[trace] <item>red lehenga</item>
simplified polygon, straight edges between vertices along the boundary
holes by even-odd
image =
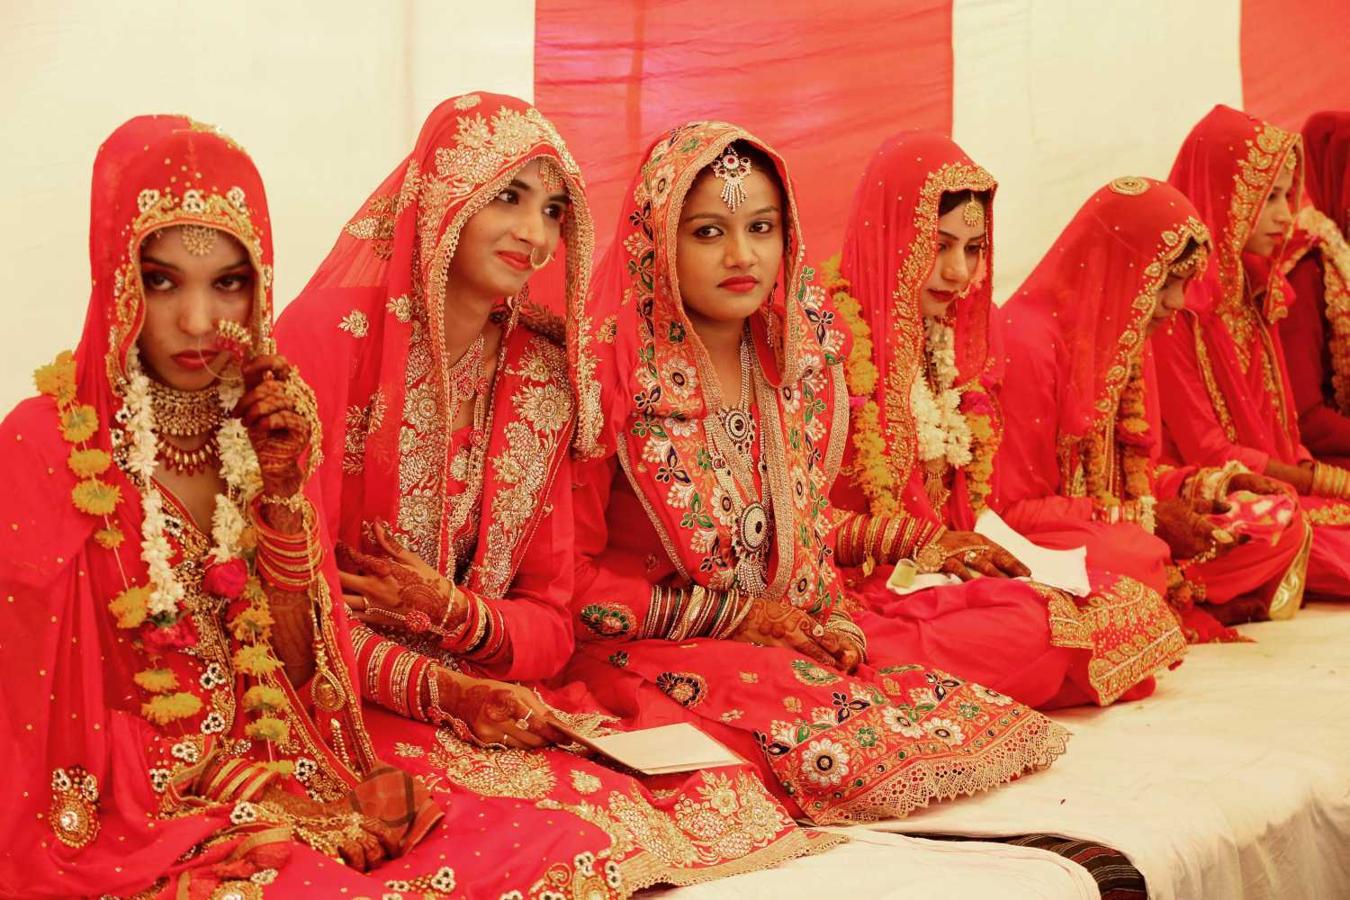
[[[1273,260],[1242,252],[1268,193],[1290,153],[1296,161],[1295,197],[1301,188],[1300,137],[1226,106],[1217,106],[1194,127],[1183,144],[1168,180],[1193,202],[1214,239],[1214,254],[1207,273],[1187,291],[1187,307],[1169,328],[1152,337],[1159,378],[1168,388],[1160,392],[1165,462],[1213,467],[1235,460],[1254,472],[1263,472],[1269,459],[1292,465],[1312,458],[1301,440],[1282,343],[1274,324],[1283,318],[1293,292],[1280,270],[1283,250]],[[1350,506],[1343,502],[1305,496],[1299,499],[1307,518],[1314,526],[1305,587],[1310,594],[1339,598],[1350,597]]]
[[[1343,466],[1350,465],[1350,246],[1345,235],[1350,229],[1350,112],[1321,112],[1310,116],[1303,129],[1307,193],[1312,202],[1300,211],[1296,233],[1283,265],[1295,295],[1287,316],[1279,325],[1281,342],[1294,351],[1286,358],[1302,441],[1317,458]]]
[[[1208,233],[1190,202],[1173,186],[1147,178],[1127,177],[1115,179],[1087,201],[1016,294],[996,314],[1007,373],[1000,393],[1006,426],[996,465],[995,503],[1009,523],[1028,534],[1056,534],[1055,543],[1087,545],[1090,565],[1105,562],[1145,583],[1159,584],[1165,568],[1175,608],[1191,641],[1228,634],[1212,617],[1191,607],[1191,602],[1226,603],[1248,594],[1276,613],[1299,604],[1305,527],[1291,498],[1248,499],[1246,507],[1268,509],[1266,516],[1227,522],[1248,541],[1212,561],[1174,565],[1169,545],[1150,534],[1157,502],[1182,497],[1226,498],[1226,473],[1211,468],[1158,466],[1161,450],[1157,378],[1146,335],[1158,290],[1189,243],[1208,244]]]
[[[818,631],[860,636],[847,614],[848,601],[830,555],[832,516],[826,492],[841,455],[846,412],[834,355],[838,339],[821,317],[819,290],[810,286],[789,185],[786,264],[770,301],[750,319],[754,427],[741,464],[729,459],[714,422],[720,393],[710,359],[671,286],[679,212],[693,179],[735,140],[769,152],[787,186],[786,168],[760,141],[727,123],[708,122],[679,126],[652,146],[628,193],[615,240],[568,346],[581,394],[594,384],[606,412],[598,433],[582,418],[577,450],[593,461],[578,465],[576,503],[578,579],[573,606],[580,644],[565,676],[583,681],[612,710],[636,726],[689,720],[759,766],[764,778],[798,813],[822,824],[903,815],[930,802],[990,788],[1049,763],[1063,750],[1065,735],[1058,726],[1008,697],[956,676],[872,653],[872,661],[848,676],[783,649],[727,640],[756,605],[781,601],[816,618]]]
[[[997,381],[990,348],[992,250],[986,249],[980,274],[945,322],[926,322],[920,311],[920,292],[934,265],[940,201],[943,193],[970,190],[994,196],[995,181],[947,137],[922,132],[897,134],[879,148],[862,179],[853,204],[838,275],[825,275],[836,307],[854,335],[846,371],[855,408],[843,470],[832,495],[843,514],[837,543],[841,563],[861,567],[848,573],[870,610],[858,614],[869,639],[885,638],[902,655],[971,674],[1026,703],[1043,708],[1134,699],[1153,692],[1153,672],[1180,659],[1186,644],[1160,595],[1162,572],[1120,567],[1110,556],[1091,560],[1093,594],[1076,604],[1068,594],[1029,583],[989,577],[897,596],[885,584],[896,560],[916,557],[948,528],[969,531],[989,497],[995,472],[994,458],[1003,430],[993,385]],[[948,386],[959,394],[952,428],[968,431],[966,446],[953,451],[949,439],[927,460],[921,447],[916,399],[937,339],[951,342],[955,372]],[[1034,541],[1050,546],[1080,546],[1082,539],[1052,523],[1023,523],[1046,526],[1023,531]],[[985,213],[986,248],[992,248],[992,201]],[[1154,577],[1144,582],[1126,572]]]
[[[0,828],[0,892],[7,896],[261,896],[264,884],[281,893],[381,893],[383,881],[333,862],[332,824],[303,811],[304,798],[335,802],[386,785],[413,801],[412,780],[378,763],[362,724],[344,615],[330,606],[338,586],[330,560],[305,588],[315,611],[315,677],[305,685],[290,684],[267,639],[273,578],[254,563],[242,535],[259,529],[256,456],[236,443],[242,425],[228,414],[217,432],[227,490],[217,496],[217,517],[232,509],[238,532],[222,520],[206,536],[154,477],[159,454],[150,384],[135,350],[147,309],[140,267],[140,243],[158,229],[180,225],[226,231],[246,249],[255,275],[250,333],[256,348],[270,345],[272,256],[270,226],[262,183],[248,155],[212,128],[179,116],[146,116],[127,121],[104,143],[95,159],[90,239],[92,292],[80,347],[35,374],[41,396],[21,402],[0,427],[7,458],[0,510],[6,533],[0,560],[0,616],[7,669],[0,692],[0,758],[11,798]],[[410,815],[398,828],[406,851],[440,815],[433,803],[361,804]],[[227,460],[242,477],[225,474]]]
[[[456,642],[361,625],[353,627],[368,728],[377,750],[416,774],[444,803],[447,818],[436,833],[455,846],[451,859],[476,860],[472,875],[456,869],[460,883],[493,897],[522,882],[557,896],[586,896],[595,886],[582,877],[605,861],[614,883],[597,888],[624,895],[654,882],[687,883],[766,866],[834,842],[834,838],[799,830],[746,767],[641,781],[562,750],[492,750],[462,739],[453,722],[439,721],[427,702],[430,666],[443,665],[500,679],[538,679],[558,673],[574,648],[567,606],[572,594],[572,474],[568,450],[577,420],[561,340],[562,322],[517,298],[499,312],[504,331],[496,371],[474,425],[451,432],[449,368],[443,360],[446,271],[465,220],[493,200],[526,162],[544,158],[572,198],[563,229],[568,307],[579,305],[589,279],[593,232],[579,171],[552,124],[519,99],[481,92],[448,99],[429,116],[414,149],[347,223],[332,252],[278,323],[279,344],[314,386],[324,421],[342,423],[326,432],[321,477],[327,524],[335,539],[359,547],[375,522],[387,522],[393,534],[474,600],[473,623]],[[555,705],[583,712],[595,706],[581,687],[544,696]],[[547,880],[553,869],[568,877],[561,884]]]

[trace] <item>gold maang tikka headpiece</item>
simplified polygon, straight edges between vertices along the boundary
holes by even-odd
[[[984,206],[973,193],[962,209],[962,221],[969,227],[984,230],[986,220]]]
[[[743,183],[752,171],[751,159],[737,153],[734,144],[726,146],[721,155],[710,165],[713,176],[723,182],[721,199],[733,213],[740,204],[746,200],[747,196]]]
[[[194,256],[201,257],[209,255],[214,248],[217,237],[217,230],[208,226],[194,225],[182,225],[181,230],[181,240],[188,253]]]
[[[539,171],[539,179],[545,191],[550,194],[557,194],[563,192],[565,188],[565,181],[562,170],[554,160],[543,156],[540,160]]]

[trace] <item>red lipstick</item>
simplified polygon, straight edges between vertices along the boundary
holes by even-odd
[[[175,363],[184,369],[195,371],[207,368],[215,355],[196,350],[181,352],[172,356]]]
[[[734,276],[721,281],[718,286],[723,289],[739,293],[747,293],[753,290],[758,285],[759,280],[752,276]]]
[[[530,257],[526,254],[513,251],[497,251],[497,255],[505,262],[512,267],[520,271],[527,271],[531,266]]]
[[[956,291],[941,291],[929,289],[929,293],[936,301],[943,303],[949,303],[956,299]]]

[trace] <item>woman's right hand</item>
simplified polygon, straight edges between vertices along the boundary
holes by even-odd
[[[476,739],[485,744],[500,744],[512,749],[539,749],[550,745],[568,742],[568,738],[555,727],[551,712],[535,693],[519,684],[475,677],[437,666],[431,676],[437,679],[438,701],[441,710],[462,722]]]
[[[839,668],[850,659],[850,649],[837,635],[830,633],[824,625],[803,611],[783,602],[757,598],[752,601],[748,614],[729,639],[758,645],[784,647],[832,668]]]
[[[1313,474],[1312,462],[1296,465],[1280,462],[1272,458],[1266,464],[1264,474],[1290,485],[1301,495],[1308,495],[1312,494]]]
[[[1212,504],[1201,500],[1190,501],[1180,498],[1174,498],[1158,503],[1155,512],[1155,534],[1165,542],[1171,550],[1173,558],[1179,561],[1195,558],[1217,546],[1230,546],[1235,544],[1232,534],[1216,525],[1203,514],[1212,508]]]
[[[1030,570],[1002,547],[977,533],[947,530],[937,542],[946,558],[938,571],[956,576],[964,581],[981,576],[1000,578],[1014,578],[1030,576]]]

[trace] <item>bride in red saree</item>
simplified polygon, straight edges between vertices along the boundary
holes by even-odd
[[[893,659],[876,650],[848,615],[849,599],[832,560],[829,485],[840,462],[847,415],[837,363],[838,337],[822,314],[820,289],[811,286],[787,167],[763,142],[727,122],[696,122],[676,128],[652,144],[627,193],[615,239],[568,341],[573,381],[582,403],[598,402],[605,415],[594,429],[583,415],[576,442],[581,457],[576,476],[577,584],[572,606],[580,645],[564,676],[585,683],[605,706],[636,727],[690,721],[760,767],[763,778],[795,813],[823,823],[901,816],[930,802],[986,790],[1049,763],[1063,750],[1063,730],[1011,698],[948,673]]]
[[[209,126],[178,116],[143,116],[123,124],[102,145],[95,160],[90,235],[92,291],[80,346],[35,373],[39,396],[22,402],[0,425],[7,456],[0,510],[7,531],[0,561],[0,617],[8,667],[2,688],[0,760],[12,789],[1,829],[0,892],[7,896],[121,895],[261,897],[264,884],[282,893],[379,892],[383,882],[358,872],[409,850],[441,815],[411,778],[379,763],[362,724],[343,614],[332,602],[340,586],[315,521],[309,475],[318,428],[310,393],[282,358],[271,354],[271,229],[262,182],[245,151]]]
[[[997,473],[994,458],[1004,433],[991,338],[994,179],[946,136],[911,131],[892,136],[874,154],[856,192],[838,272],[826,272],[826,286],[854,338],[845,369],[854,410],[842,474],[831,495],[843,514],[837,542],[840,564],[859,567],[849,573],[868,609],[858,614],[865,632],[884,638],[897,654],[970,674],[1032,706],[1047,708],[1139,698],[1153,692],[1153,673],[1181,659],[1186,643],[1159,592],[1163,586],[1161,567],[1144,571],[1142,582],[1100,556],[1090,561],[1092,595],[1077,602],[1066,593],[1008,577],[1026,574],[1004,551],[971,532],[979,512],[989,504]],[[896,596],[885,585],[896,562],[914,559],[921,570],[946,572],[964,581]],[[1025,536],[1048,547],[1076,546],[1081,541],[1041,522],[1023,522]]]
[[[1306,447],[1315,456],[1341,466],[1350,466],[1350,343],[1350,244],[1346,243],[1350,227],[1350,111],[1326,111],[1310,115],[1302,131],[1307,170],[1306,187],[1311,204],[1299,211],[1295,234],[1283,264],[1295,294],[1287,317],[1278,324],[1282,343],[1299,351],[1287,357],[1290,385],[1298,412],[1300,435]]]
[[[1161,393],[1165,461],[1181,464],[1230,467],[1276,478],[1296,488],[1313,533],[1305,586],[1309,594],[1342,599],[1350,593],[1350,471],[1314,459],[1302,442],[1284,352],[1276,325],[1284,316],[1294,294],[1282,272],[1293,214],[1303,184],[1300,137],[1227,106],[1217,106],[1194,127],[1183,143],[1168,180],[1191,200],[1212,235],[1214,254],[1206,273],[1188,292],[1185,309],[1172,326],[1152,337],[1159,375],[1169,388]]]
[[[1086,544],[1090,566],[1110,561],[1115,568],[1155,585],[1166,570],[1171,600],[1191,641],[1236,637],[1205,611],[1209,606],[1250,599],[1279,617],[1297,608],[1302,585],[1304,525],[1295,500],[1265,475],[1226,472],[1220,467],[1160,466],[1159,385],[1147,336],[1168,324],[1184,303],[1184,292],[1204,271],[1210,247],[1208,233],[1191,203],[1173,186],[1147,178],[1121,177],[1092,194],[1023,285],[997,313],[1007,373],[999,396],[1006,419],[996,467],[995,502],[1009,524],[1028,534],[1054,533],[1059,544]]]
[[[573,401],[562,344],[563,322],[527,297],[530,277],[550,264],[565,266],[563,309],[574,315],[588,286],[594,235],[579,169],[550,121],[514,97],[475,92],[447,100],[430,113],[413,148],[347,223],[331,252],[278,324],[278,341],[315,389],[327,430],[320,474],[327,527],[337,541],[345,599],[360,622],[353,630],[367,725],[376,749],[416,774],[444,802],[446,817],[437,835],[455,842],[459,884],[494,897],[522,883],[555,895],[626,894],[655,882],[686,883],[758,868],[829,845],[834,838],[799,830],[746,767],[640,780],[549,745],[567,743],[558,723],[586,732],[600,717],[582,685],[561,694],[514,683],[556,675],[571,654],[573,479],[569,450],[576,423],[599,415],[592,396]]]

